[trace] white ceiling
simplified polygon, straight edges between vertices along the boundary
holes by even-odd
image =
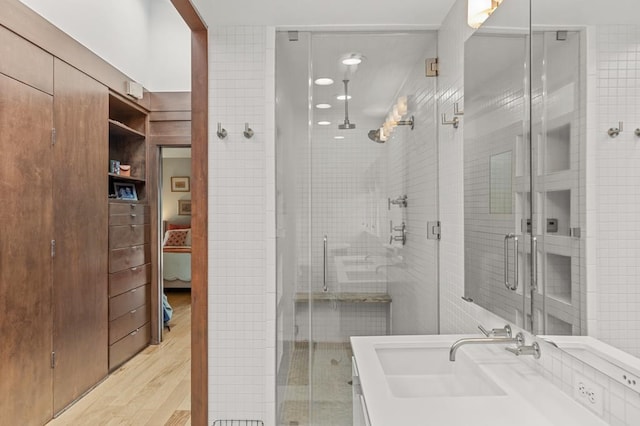
[[[313,103],[328,103],[334,106],[331,110],[315,110],[315,120],[329,119],[334,127],[344,121],[344,102],[336,100],[336,96],[344,94],[344,79],[349,80],[348,86],[349,94],[352,98],[349,102],[350,122],[356,122],[373,118],[381,124],[399,94],[398,91],[407,78],[409,72],[417,66],[421,69],[427,56],[435,56],[436,48],[436,37],[434,32],[415,32],[411,33],[381,33],[373,34],[363,33],[315,34],[312,40],[313,79],[320,77],[328,77],[334,79],[334,84],[330,86],[313,86]],[[365,57],[360,65],[348,67],[341,63],[341,56],[354,52]],[[411,95],[406,93],[399,95]]]
[[[272,25],[282,27],[330,26],[387,26],[433,28],[438,28],[456,0],[291,0],[192,0],[209,25]]]

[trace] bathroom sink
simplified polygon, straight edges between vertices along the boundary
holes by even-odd
[[[498,396],[505,395],[504,391],[467,357],[461,356],[454,362],[449,361],[449,347],[437,347],[424,346],[420,347],[376,347],[376,354],[385,376],[389,390],[394,397],[399,398],[456,397],[485,396]]]

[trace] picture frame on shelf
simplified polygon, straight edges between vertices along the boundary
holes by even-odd
[[[178,215],[191,215],[191,200],[178,200]]]
[[[116,195],[116,199],[129,200],[138,200],[137,192],[135,186],[135,184],[131,183],[118,182],[114,182],[114,190]]]
[[[190,192],[190,178],[187,176],[171,176],[171,192]]]

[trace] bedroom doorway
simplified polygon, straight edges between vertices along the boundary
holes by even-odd
[[[160,304],[160,311],[163,324],[162,336],[164,340],[165,333],[170,331],[176,320],[172,317],[171,306],[183,303],[186,297],[190,300],[191,284],[191,201],[191,147],[159,147],[159,183],[158,204],[160,223],[160,234],[158,240],[160,244],[159,274],[162,290]]]

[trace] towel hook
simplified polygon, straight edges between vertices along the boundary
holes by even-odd
[[[219,139],[223,139],[227,137],[227,133],[226,129],[222,128],[222,126],[221,122],[218,122],[217,125],[217,135]]]
[[[252,138],[254,134],[254,131],[249,127],[249,123],[245,123],[245,128],[243,132],[244,137],[248,139]]]
[[[612,138],[614,138],[618,136],[621,131],[622,133],[623,129],[623,122],[621,121],[617,124],[619,124],[618,128],[610,128],[607,133]]]

